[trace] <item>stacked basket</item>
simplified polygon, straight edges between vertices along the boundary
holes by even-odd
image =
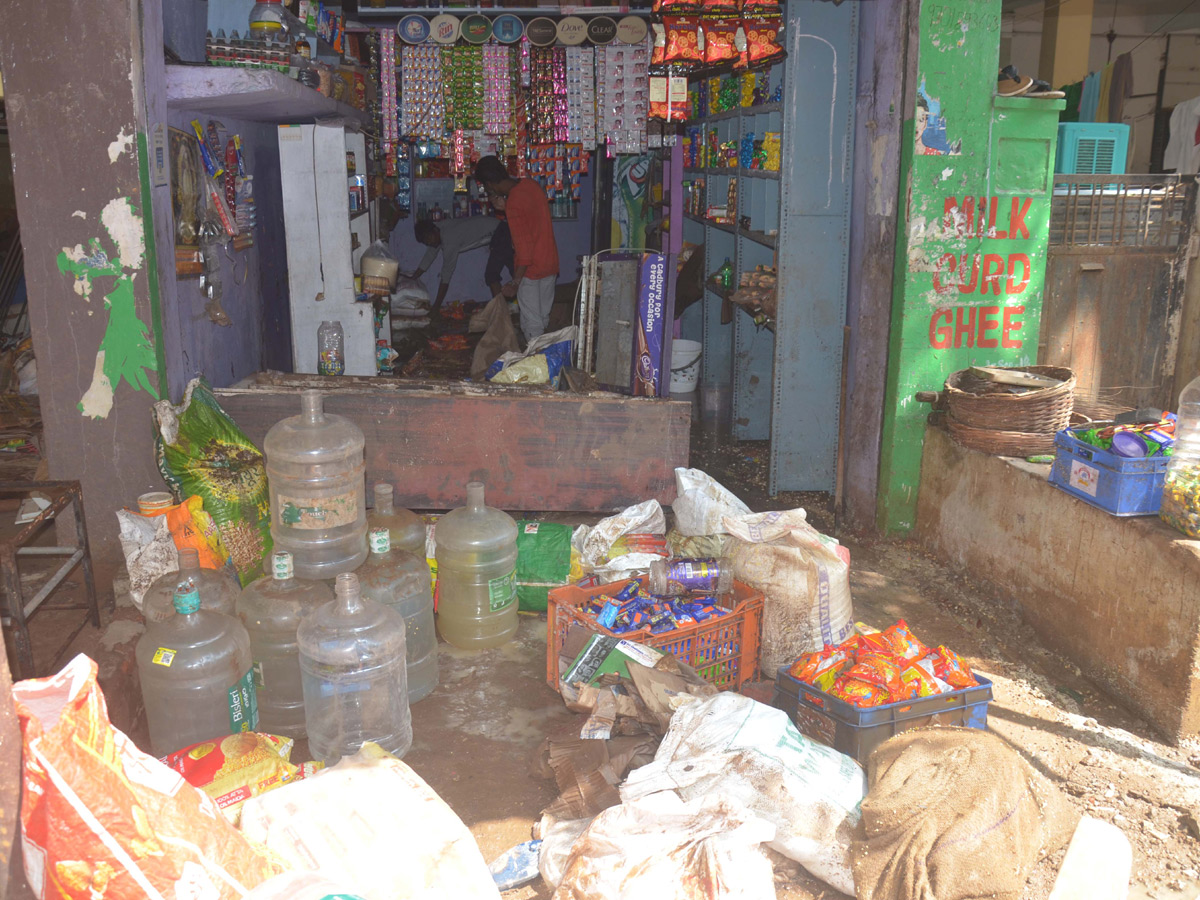
[[[1023,457],[1054,453],[1055,434],[1071,423],[1076,377],[1069,368],[1050,366],[1013,367],[1012,369],[1059,380],[1059,384],[1046,388],[1022,389],[985,380],[973,374],[969,369],[957,371],[946,380],[944,394],[949,413],[947,426],[953,438],[963,446],[996,455]]]

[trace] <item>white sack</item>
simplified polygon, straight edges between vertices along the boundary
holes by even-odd
[[[856,893],[847,855],[867,786],[863,770],[854,759],[802,736],[784,712],[731,692],[723,692],[709,699],[690,703],[676,711],[653,762],[630,772],[619,793],[625,803],[667,790],[674,790],[685,800],[718,796],[772,823],[777,830],[770,846],[804,866],[811,874],[852,897]]]
[[[587,569],[592,569],[607,561],[610,549],[617,539],[626,534],[665,534],[666,528],[665,514],[657,500],[648,500],[627,508],[620,513],[602,520],[593,528],[580,527],[573,533],[572,543],[580,552],[581,564]]]
[[[734,494],[702,470],[679,467],[675,469],[677,496],[672,505],[677,530],[684,536],[698,536],[725,533],[724,518],[745,516],[751,513],[749,507]]]
[[[119,522],[119,536],[129,576],[129,593],[136,608],[141,612],[144,596],[150,585],[162,575],[179,569],[178,551],[169,530],[166,515],[150,517],[121,508],[116,514]]]

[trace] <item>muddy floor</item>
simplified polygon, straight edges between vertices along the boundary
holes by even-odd
[[[1134,898],[1195,900],[1200,894],[1200,745],[1167,746],[1132,712],[1111,701],[1072,666],[1045,649],[1020,620],[1014,599],[945,568],[910,542],[873,542],[842,536],[852,556],[852,589],[856,618],[880,629],[903,617],[926,644],[947,644],[993,682],[995,697],[988,714],[989,727],[1060,787],[1080,811],[1118,825],[1134,845]],[[543,738],[576,735],[583,718],[568,712],[546,681],[546,617],[522,614],[517,640],[498,650],[470,652],[439,646],[440,686],[413,708],[414,744],[405,759],[468,824],[488,860],[527,838],[542,809],[556,796],[553,783],[534,774],[531,762]],[[767,496],[765,481],[766,444],[697,440],[693,447],[693,464],[706,467],[758,509],[806,506],[815,525],[827,531],[835,529],[828,495]],[[785,860],[775,867],[780,900],[815,900],[841,897]],[[1048,898],[1062,853],[1041,863],[1026,889],[1027,900]],[[506,900],[548,898],[552,892],[540,882],[505,894]],[[115,640],[86,629],[70,652]],[[139,627],[127,618],[119,623],[119,639],[132,645]],[[61,614],[45,616],[34,628],[47,641]],[[26,896],[17,884],[9,896]]]

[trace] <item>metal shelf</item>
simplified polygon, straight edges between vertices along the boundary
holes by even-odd
[[[782,103],[774,102],[748,107],[739,107],[699,118],[687,120],[685,124],[690,126],[722,121],[740,117],[749,116],[782,111]]]
[[[739,229],[738,232],[740,236],[759,244],[770,248],[775,249],[777,245],[777,235],[768,235],[763,232],[747,229]]]
[[[757,178],[775,180],[779,180],[779,172],[773,170],[739,168],[736,172],[740,175],[751,178]]]
[[[690,213],[685,213],[685,217],[691,220],[728,233],[737,235],[737,228],[734,224],[719,223],[702,216],[698,216]]]
[[[166,70],[167,107],[212,115],[267,123],[290,124],[308,123],[320,118],[339,117],[361,126],[369,126],[371,119],[367,113],[325,96],[275,70],[229,67],[167,65]]]

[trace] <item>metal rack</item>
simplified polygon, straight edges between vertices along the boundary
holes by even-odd
[[[707,280],[701,327],[704,350],[703,389],[717,399],[705,407],[732,408],[732,433],[735,440],[771,440],[768,491],[833,490],[836,468],[843,337],[847,291],[850,201],[859,13],[856,4],[833,4],[816,0],[788,0],[783,33],[788,59],[771,70],[773,79],[782,76],[783,102],[725,111],[688,123],[711,125],[732,136],[765,129],[747,126],[746,120],[778,113],[781,123],[781,169],[778,173],[737,168],[689,169],[684,176],[704,176],[707,196],[714,197],[713,178],[738,177],[739,210],[732,223],[717,223],[695,215],[686,215],[685,238],[705,245],[707,274],[716,270],[728,255],[737,277],[759,264],[775,263],[778,274],[778,313],[772,329],[760,326],[752,315],[734,314],[722,322],[723,292]],[[741,226],[745,214],[778,228],[777,234]]]

